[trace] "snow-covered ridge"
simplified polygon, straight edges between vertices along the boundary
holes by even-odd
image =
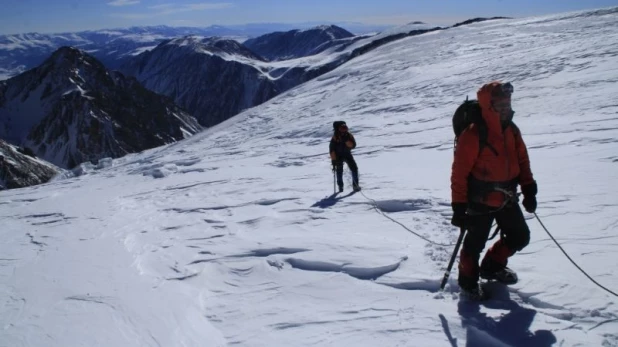
[[[342,28],[332,25],[323,25],[316,27],[302,30],[298,29],[285,32],[276,32],[267,34],[247,40],[243,44],[250,49],[269,60],[277,61],[303,57],[315,54],[315,49],[320,46],[330,41],[341,39],[350,38],[354,35]]]
[[[264,59],[237,41],[221,37],[186,36],[184,37],[163,41],[159,46],[171,46],[179,48],[181,52],[187,49],[200,53],[211,55],[217,55],[227,60],[235,60],[242,59],[246,61],[263,61]]]

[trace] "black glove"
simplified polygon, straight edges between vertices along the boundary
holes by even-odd
[[[331,160],[332,168],[333,171],[335,171],[337,166],[337,161],[335,160]]]
[[[451,224],[458,227],[462,228],[466,228],[467,216],[466,212],[467,208],[467,203],[452,203],[453,215],[451,220]]]
[[[521,187],[522,193],[524,196],[522,203],[526,211],[530,213],[534,213],[536,211],[537,205],[536,195],[538,191],[536,182],[532,183]]]

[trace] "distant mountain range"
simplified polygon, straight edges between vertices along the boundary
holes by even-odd
[[[279,23],[264,23],[228,26],[190,27],[150,26],[52,34],[29,33],[10,35],[0,35],[0,80],[5,79],[37,66],[43,62],[52,52],[63,46],[71,46],[86,51],[98,59],[110,69],[116,69],[128,60],[146,50],[153,48],[165,40],[191,35],[207,37],[214,36],[235,39],[240,42],[265,34],[278,31],[286,31],[296,29],[305,29],[317,26],[317,23],[303,23],[298,25]],[[368,26],[357,23],[348,23],[355,34],[382,31],[387,26]]]
[[[125,29],[115,29],[92,31],[86,31],[74,33],[46,34],[33,33],[13,35],[0,35],[0,79],[10,77],[37,66],[43,62],[51,53],[63,46],[71,46],[87,52],[97,58],[110,69],[116,69],[126,61],[148,49],[152,49],[163,40],[186,35],[201,35],[205,36],[222,35],[243,35],[238,31],[221,27],[198,28],[156,26],[152,27],[133,27]]]

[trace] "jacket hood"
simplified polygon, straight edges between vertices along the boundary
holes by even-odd
[[[509,95],[505,95],[500,92],[502,87],[503,83],[499,81],[493,81],[481,87],[477,92],[477,98],[482,111],[482,116],[490,132],[493,132],[498,134],[502,132],[501,120],[500,119],[500,114],[494,110],[491,104],[492,100],[501,99],[508,99],[509,103],[512,97]]]

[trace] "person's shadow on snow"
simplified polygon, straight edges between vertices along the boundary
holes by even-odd
[[[458,302],[458,311],[462,320],[462,325],[467,331],[466,347],[487,346],[504,346],[549,347],[558,341],[551,331],[544,330],[530,331],[530,327],[537,312],[536,310],[522,307],[510,298],[508,288],[502,284],[494,283],[486,284],[493,298],[484,302],[478,302],[462,299]],[[490,317],[480,311],[481,305],[494,309],[509,310],[507,314],[498,319]]]
[[[356,192],[352,191],[346,195],[340,196],[336,196],[340,193],[335,193],[330,196],[323,199],[313,204],[311,207],[327,208],[332,206],[334,205],[341,200],[350,196],[354,195]]]

